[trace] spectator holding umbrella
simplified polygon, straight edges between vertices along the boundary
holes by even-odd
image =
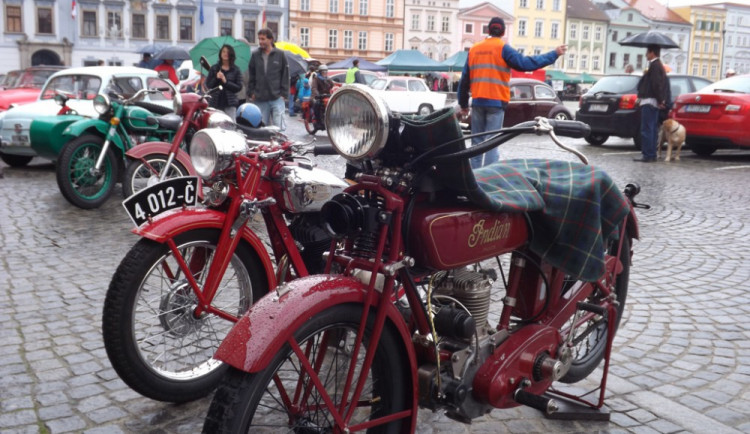
[[[235,64],[236,55],[233,47],[229,45],[223,45],[220,50],[219,61],[211,67],[205,80],[205,85],[209,90],[221,85],[223,89],[213,92],[210,101],[210,106],[226,112],[233,120],[236,120],[236,110],[239,105],[237,94],[242,88],[242,75],[240,70]]]
[[[165,76],[176,85],[180,84],[177,76],[176,71],[173,65],[174,61],[173,59],[165,59],[162,63],[153,69],[161,74],[159,75]]]

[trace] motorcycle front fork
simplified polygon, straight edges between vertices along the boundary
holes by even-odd
[[[112,123],[106,134],[104,143],[102,149],[98,157],[95,165],[91,169],[91,175],[98,177],[101,173],[101,169],[109,147],[111,142],[110,137],[114,134],[116,134],[116,124]]]

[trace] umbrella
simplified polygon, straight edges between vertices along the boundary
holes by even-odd
[[[175,60],[186,60],[191,59],[190,54],[186,50],[181,47],[177,46],[171,46],[165,48],[158,53],[155,57],[155,59],[162,60],[166,60],[170,59]]]
[[[289,42],[279,41],[274,43],[275,48],[290,52],[296,54],[300,55],[304,59],[310,58],[310,55],[304,49],[293,43]]]
[[[203,39],[190,50],[190,58],[195,66],[200,65],[200,57],[205,56],[211,66],[219,61],[219,51],[223,45],[229,45],[235,50],[235,64],[242,72],[247,71],[251,54],[250,51],[250,46],[246,43],[230,36],[220,36]]]
[[[151,43],[153,44],[149,44],[142,46],[139,50],[138,48],[137,53],[142,53],[140,54],[148,53],[153,55],[154,54],[159,52],[168,46],[163,44]]]
[[[671,48],[679,48],[679,46],[669,37],[662,33],[654,31],[648,31],[648,32],[632,35],[618,42],[620,45],[625,46],[639,47],[646,48],[651,45],[656,45],[662,48],[668,49]]]
[[[285,53],[289,67],[289,74],[290,80],[294,80],[298,75],[303,74],[307,71],[308,63],[302,56],[286,51],[283,53]]]

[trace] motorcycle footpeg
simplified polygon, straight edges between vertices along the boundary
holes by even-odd
[[[548,415],[555,413],[559,410],[559,406],[554,399],[548,398],[530,393],[520,388],[514,392],[514,400],[520,404],[534,408],[543,412]]]
[[[586,311],[599,315],[603,317],[607,317],[608,312],[606,308],[602,306],[592,304],[583,302],[577,303],[577,308]]]

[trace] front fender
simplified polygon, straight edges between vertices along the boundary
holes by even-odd
[[[90,131],[94,131],[106,137],[110,127],[110,124],[99,119],[83,119],[68,126],[62,133],[66,143],[70,140]],[[126,148],[118,132],[116,130],[115,133],[111,139],[112,144],[124,152]]]
[[[126,152],[126,156],[132,159],[139,160],[149,155],[158,154],[167,156],[170,152],[172,145],[171,143],[160,141],[154,141],[152,142],[146,142],[132,148]],[[174,158],[186,168],[191,176],[197,176],[192,164],[189,154],[183,150],[178,148]]]
[[[317,314],[336,305],[351,303],[364,303],[366,295],[366,285],[350,277],[324,275],[315,275],[294,280],[282,285],[284,295],[279,296],[277,291],[273,291],[261,298],[239,321],[231,330],[213,357],[245,372],[257,372],[265,368],[299,327]],[[387,319],[396,326],[403,341],[404,349],[408,355],[411,372],[416,372],[416,359],[409,331],[401,315],[393,303],[389,303],[384,306]]]
[[[212,229],[222,229],[225,222],[226,214],[212,209],[187,209],[185,210],[178,210],[166,213],[151,222],[133,230],[132,232],[142,237],[161,243],[188,231],[205,228]],[[239,235],[258,255],[264,269],[269,287],[269,291],[277,286],[273,263],[261,239],[245,224]]]

